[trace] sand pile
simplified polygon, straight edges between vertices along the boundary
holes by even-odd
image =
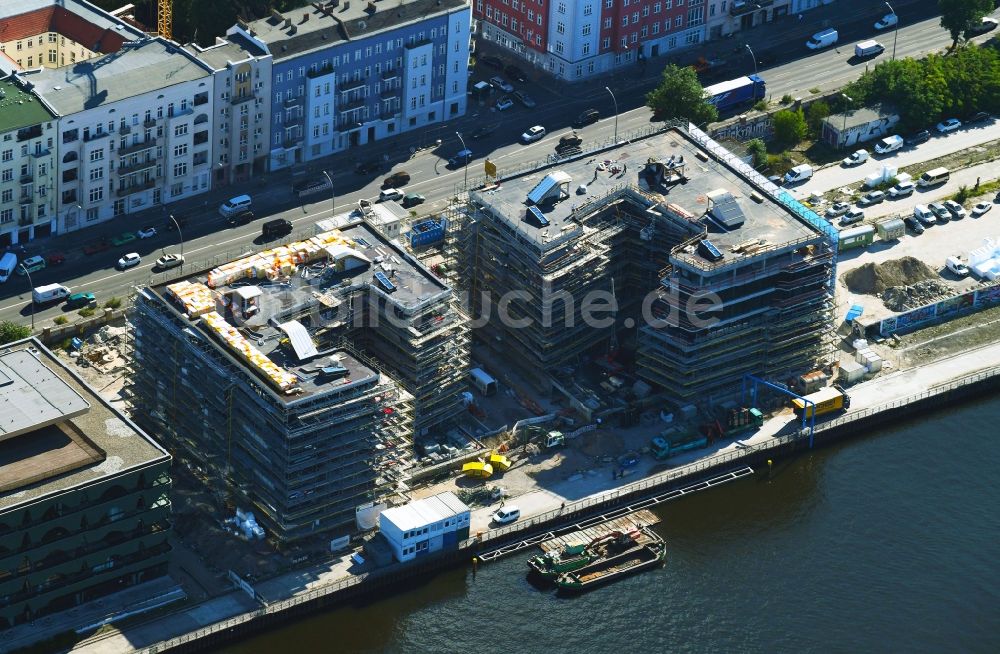
[[[914,257],[904,257],[900,259],[890,260],[880,264],[867,263],[844,274],[841,278],[851,292],[862,294],[877,295],[891,287],[909,286],[921,281],[937,278],[937,274],[933,269]]]

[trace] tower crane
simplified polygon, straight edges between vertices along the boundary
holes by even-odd
[[[157,31],[160,36],[168,39],[172,38],[172,0],[157,0]]]

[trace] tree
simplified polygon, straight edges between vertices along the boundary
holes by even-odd
[[[31,335],[31,330],[26,326],[15,323],[11,321],[0,321],[0,345],[9,343],[26,338]]]
[[[823,120],[830,115],[831,111],[829,104],[821,100],[817,100],[810,104],[806,112],[806,119],[810,133],[815,137],[821,134]]]
[[[682,118],[699,125],[715,121],[718,117],[717,109],[704,98],[704,90],[697,78],[695,71],[689,67],[680,67],[669,63],[663,70],[662,80],[659,86],[646,95],[647,104],[653,111],[655,116],[662,119]]]
[[[780,143],[786,146],[791,146],[797,144],[806,136],[808,130],[805,117],[801,108],[793,110],[782,110],[774,114],[773,118],[775,138]]]
[[[767,150],[765,142],[762,139],[757,138],[746,141],[746,151],[752,158],[752,164],[755,169],[759,169],[767,164]]]
[[[994,0],[939,0],[938,5],[941,12],[941,24],[950,34],[953,40],[952,49],[956,48],[965,31],[993,10]]]

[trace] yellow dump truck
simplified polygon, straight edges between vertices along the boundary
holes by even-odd
[[[850,396],[840,387],[835,385],[823,388],[802,398],[796,398],[792,400],[792,405],[796,413],[807,418],[812,417],[814,411],[817,416],[847,409],[850,405]]]

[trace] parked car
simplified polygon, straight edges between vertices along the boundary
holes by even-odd
[[[504,67],[504,72],[509,78],[522,83],[527,81],[526,74],[518,66],[511,64]]]
[[[455,168],[466,165],[473,157],[472,151],[468,149],[463,149],[447,160],[447,166],[451,168]]]
[[[972,208],[971,215],[974,217],[978,217],[983,215],[988,212],[993,208],[993,204],[988,202],[979,202]]]
[[[515,506],[510,506],[506,507],[502,507],[493,513],[491,517],[496,524],[501,525],[512,523],[520,517],[520,509]]]
[[[105,239],[101,239],[89,243],[83,246],[83,251],[85,255],[91,255],[108,250],[111,246],[111,243]]]
[[[987,122],[992,121],[992,117],[990,113],[984,111],[980,111],[975,114],[966,121],[968,123],[972,123]]]
[[[950,256],[946,258],[946,268],[958,277],[966,277],[970,271],[961,256]]]
[[[491,126],[486,126],[480,127],[471,133],[471,138],[475,140],[482,139],[496,131],[497,127],[495,124]]]
[[[303,180],[298,182],[293,185],[293,193],[298,197],[303,197],[332,189],[330,180],[324,175],[317,177]]]
[[[914,206],[913,215],[923,226],[931,226],[937,223],[934,212],[929,209],[926,205],[918,205]]]
[[[502,60],[494,56],[485,55],[477,58],[478,63],[491,67],[498,69],[503,69],[503,64]]]
[[[933,213],[938,222],[949,222],[951,219],[951,213],[942,203],[930,203],[927,208]]]
[[[514,87],[508,82],[499,76],[495,76],[489,79],[489,83],[495,88],[506,93],[510,93],[514,91]]]
[[[876,30],[884,30],[895,26],[898,22],[898,18],[893,12],[885,15],[873,25]]]
[[[503,111],[512,107],[514,103],[509,96],[504,96],[499,98],[495,104],[495,108],[499,111]]]
[[[858,202],[858,206],[869,206],[883,202],[887,195],[882,191],[875,190],[877,191],[871,191],[864,195]]]
[[[251,209],[252,199],[250,195],[244,194],[232,198],[221,204],[219,208],[219,212],[222,217],[227,218],[243,211]]]
[[[936,126],[936,130],[940,133],[944,134],[959,129],[963,123],[955,118],[950,118],[940,122]]]
[[[156,269],[163,270],[173,268],[183,264],[185,260],[182,255],[173,253],[165,254],[157,259],[154,265]]]
[[[546,132],[545,127],[538,125],[536,125],[531,127],[522,134],[520,138],[523,143],[528,144],[539,140],[545,136]]]
[[[46,261],[47,265],[59,265],[65,262],[66,258],[62,252],[52,252],[46,255]]]
[[[359,162],[354,169],[355,174],[366,175],[379,171],[381,167],[379,160],[368,160],[370,161]]]
[[[536,106],[536,102],[526,93],[522,91],[517,91],[513,93],[513,97],[523,104],[526,108],[532,108]]]
[[[574,124],[576,126],[581,127],[595,123],[599,120],[600,114],[597,109],[590,108],[583,111],[578,117]]]
[[[124,232],[114,237],[113,237],[111,242],[113,246],[119,246],[127,244],[136,240],[136,235],[132,232]]]
[[[256,217],[253,211],[249,209],[244,209],[227,217],[227,223],[233,227],[247,224],[253,221]]]
[[[931,137],[930,131],[925,129],[917,132],[912,136],[906,140],[906,144],[910,146],[914,146],[928,141]]]
[[[64,306],[68,309],[73,309],[87,307],[91,307],[96,305],[96,299],[93,293],[85,292],[73,293],[68,296]]]
[[[896,199],[906,197],[912,194],[915,190],[915,184],[911,181],[903,181],[890,188],[888,193],[891,198]]]
[[[395,188],[388,188],[380,191],[378,201],[398,200],[404,197],[403,191]]]
[[[904,218],[904,222],[909,229],[916,234],[921,234],[925,232],[925,228],[917,218],[913,216],[908,216]]]
[[[117,262],[118,269],[123,270],[133,267],[141,263],[141,258],[139,254],[134,252],[123,255]]]
[[[136,236],[140,239],[145,239],[154,237],[157,235],[157,231],[155,227],[149,226],[141,229],[136,232]]]
[[[404,196],[402,200],[402,207],[407,208],[419,205],[425,202],[425,196],[417,193],[411,193]]]
[[[406,185],[410,180],[410,174],[404,171],[397,171],[384,179],[382,186],[384,188],[397,188]]]
[[[952,200],[946,200],[943,204],[947,209],[951,215],[952,219],[958,220],[966,217],[967,213],[962,205]]]
[[[863,221],[865,217],[864,212],[855,208],[851,208],[840,220],[840,226],[847,226],[858,223]]]
[[[1000,22],[993,18],[988,16],[983,16],[977,25],[976,22],[965,31],[966,37],[982,34],[997,28],[997,27]]]
[[[869,158],[869,154],[867,150],[863,149],[859,149],[843,159],[841,163],[845,166],[854,166],[866,162]]]
[[[851,209],[851,204],[844,202],[837,202],[830,206],[825,213],[826,217],[833,218],[844,215]]]

